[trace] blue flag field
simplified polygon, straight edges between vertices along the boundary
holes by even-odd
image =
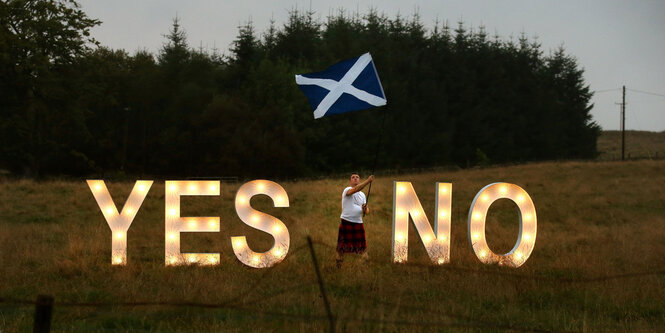
[[[342,61],[335,64],[323,71],[298,75],[295,76],[296,82],[301,90],[307,97],[314,112],[314,118],[316,119],[331,115],[360,110],[386,105],[387,101],[370,53],[366,53],[358,57]]]

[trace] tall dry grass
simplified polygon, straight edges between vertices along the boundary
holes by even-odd
[[[665,329],[665,276],[645,276],[589,283],[567,282],[558,279],[602,276],[631,272],[662,270],[665,264],[665,161],[639,161],[635,162],[581,162],[547,163],[376,178],[369,203],[374,212],[365,219],[370,258],[368,262],[352,257],[338,270],[333,259],[339,219],[341,190],[347,185],[344,178],[297,182],[280,182],[290,197],[290,208],[273,208],[267,197],[254,197],[252,205],[281,219],[289,228],[292,247],[284,262],[271,269],[252,269],[241,265],[232,254],[230,236],[246,235],[253,250],[262,251],[271,247],[272,238],[245,225],[235,215],[232,201],[239,184],[223,184],[220,197],[184,197],[182,203],[182,216],[221,216],[221,232],[182,234],[182,252],[221,252],[222,262],[216,267],[164,267],[164,182],[155,182],[128,233],[128,266],[114,268],[110,263],[110,231],[84,180],[76,181],[4,181],[0,183],[0,297],[34,299],[37,294],[53,294],[57,302],[185,301],[228,304],[230,308],[212,309],[149,306],[55,307],[53,326],[56,331],[244,331],[251,330],[284,331],[326,330],[327,322],[306,242],[307,234],[319,243],[316,248],[339,331],[387,331],[420,330],[499,331],[494,326],[551,330],[630,331],[661,331]],[[475,193],[488,183],[503,181],[521,185],[531,196],[538,212],[538,237],[531,258],[519,269],[482,266],[472,253],[466,239],[466,216]],[[430,219],[434,211],[435,181],[453,182],[451,263],[442,267],[432,267],[412,225],[409,234],[409,265],[390,264],[392,193],[393,180],[411,181]],[[487,236],[493,251],[504,252],[511,248],[517,237],[517,209],[511,202],[499,201],[489,211]],[[0,332],[30,330],[34,310],[30,306],[0,305]],[[124,203],[133,183],[109,183],[109,188],[117,205]]]

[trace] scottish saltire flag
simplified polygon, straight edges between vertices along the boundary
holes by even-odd
[[[333,65],[324,71],[299,75],[295,76],[296,82],[301,90],[307,97],[314,112],[315,119],[331,115],[360,110],[386,105],[387,101],[370,53],[366,53],[358,57],[343,61]]]

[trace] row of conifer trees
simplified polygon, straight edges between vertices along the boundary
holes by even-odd
[[[390,18],[373,10],[364,15],[339,13],[322,20],[315,19],[315,13],[292,11],[287,21],[257,33],[250,22],[240,27],[236,38],[226,53],[189,47],[183,27],[175,20],[160,51],[154,54],[144,50],[131,54],[90,43],[89,28],[99,23],[78,10],[80,26],[69,27],[79,42],[48,52],[43,49],[57,44],[24,42],[21,48],[11,45],[30,38],[10,28],[20,11],[10,9],[11,2],[3,5],[0,68],[2,75],[0,123],[0,168],[19,174],[42,175],[79,175],[121,173],[131,175],[182,176],[226,176],[276,178],[301,177],[372,168],[378,148],[378,170],[451,165],[466,166],[535,160],[593,158],[596,153],[596,140],[601,129],[590,119],[591,93],[576,60],[561,48],[545,53],[535,39],[490,37],[483,27],[472,29],[459,22],[454,29],[443,23],[427,29],[418,16]],[[384,107],[313,120],[312,110],[294,82],[294,74],[319,71],[336,62],[368,52],[372,54],[388,100]]]

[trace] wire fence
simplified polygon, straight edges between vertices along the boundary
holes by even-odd
[[[641,160],[665,160],[665,151],[660,152],[656,151],[655,152],[647,151],[643,151],[641,152],[636,152],[626,153],[624,160],[630,160],[634,161]],[[622,161],[621,157],[621,153],[604,153],[598,156],[597,161]]]
[[[335,315],[328,301],[325,282],[320,274],[314,245],[336,250],[333,245],[318,241],[313,241],[308,236],[308,244],[292,249],[292,254],[309,248],[313,264],[316,280],[307,280],[310,276],[298,281],[292,285],[283,287],[268,294],[254,295],[260,285],[267,281],[273,269],[268,267],[257,280],[235,296],[223,302],[215,303],[196,302],[176,300],[160,301],[110,302],[86,302],[56,301],[52,296],[40,295],[34,300],[0,297],[0,305],[13,306],[35,306],[34,332],[49,332],[54,307],[63,308],[175,307],[181,308],[226,309],[242,315],[278,318],[302,322],[328,322],[330,332],[336,332],[337,323],[371,324],[392,325],[401,327],[440,328],[461,328],[526,332],[567,332],[504,322],[495,322],[480,320],[472,316],[457,314],[449,310],[391,302],[369,295],[362,296],[374,303],[388,307],[406,309],[420,313],[429,313],[448,320],[419,321],[365,317],[339,316]],[[402,267],[423,268],[431,269],[435,267],[440,270],[470,274],[501,276],[511,278],[574,284],[588,284],[652,276],[665,276],[665,270],[658,270],[589,277],[563,277],[518,273],[493,269],[476,269],[446,265],[434,266],[430,264],[406,263],[395,264],[368,259],[366,261],[379,265],[398,265]],[[317,285],[323,299],[325,313],[315,314],[306,314],[277,311],[265,311],[247,308],[247,306],[309,287],[313,289]],[[603,329],[620,330],[624,327],[604,327]]]

